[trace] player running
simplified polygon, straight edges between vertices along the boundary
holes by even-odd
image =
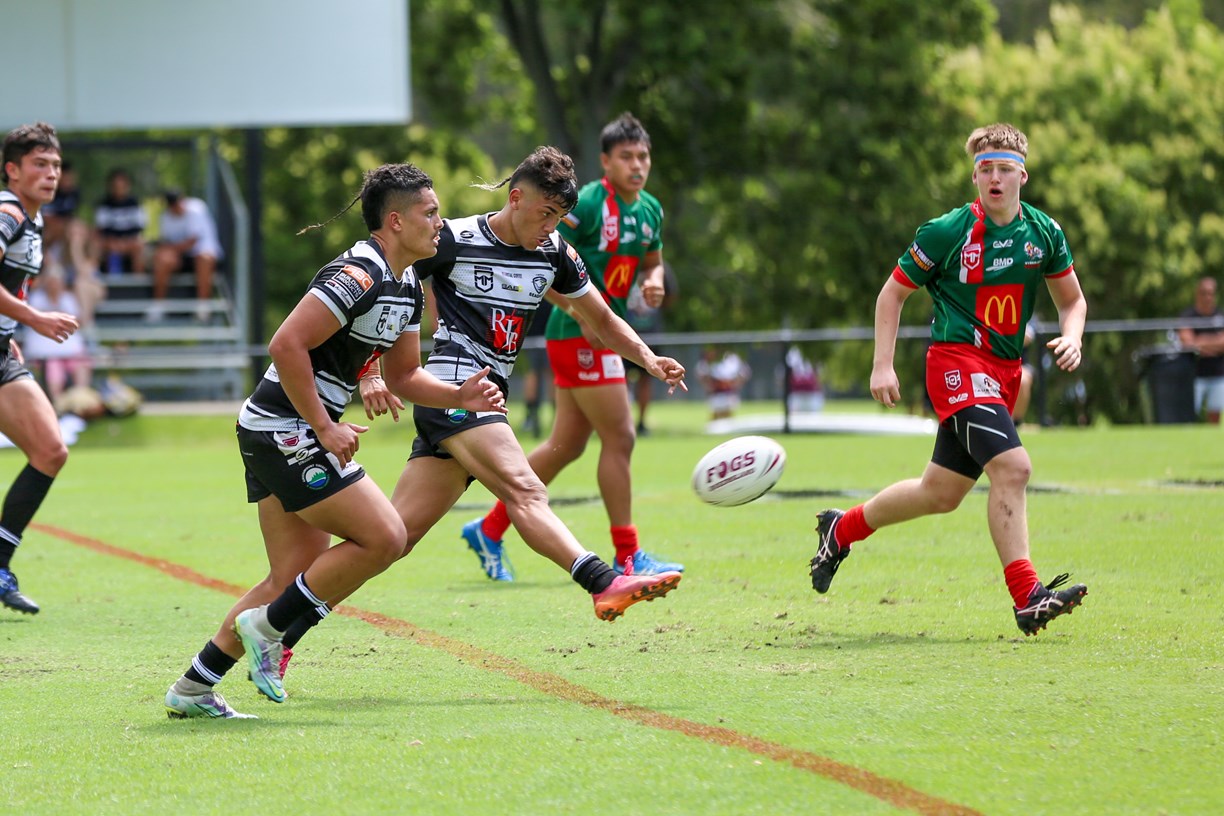
[[[980,198],[922,225],[877,298],[875,317],[875,354],[869,387],[874,398],[891,409],[901,397],[893,361],[902,305],[919,287],[926,287],[934,302],[935,314],[926,364],[926,386],[940,423],[931,460],[920,478],[895,483],[850,511],[826,510],[818,515],[819,548],[809,567],[813,588],[823,594],[854,543],[882,527],[957,508],[984,471],[989,479],[988,525],[1014,605],[1015,622],[1025,635],[1034,635],[1058,615],[1070,612],[1088,593],[1083,583],[1064,588],[1066,573],[1042,585],[1030,560],[1025,491],[1033,468],[1011,417],[1019,385],[1025,327],[1031,317],[1039,283],[1045,283],[1057,308],[1062,334],[1047,343],[1059,367],[1069,372],[1079,367],[1087,308],[1062,227],[1046,214],[1019,199],[1026,180],[1027,137],[1010,124],[995,124],[974,130],[966,144]]]

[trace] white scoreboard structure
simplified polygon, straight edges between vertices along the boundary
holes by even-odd
[[[62,132],[230,127],[387,124],[406,123],[411,119],[408,0],[204,0],[0,0],[4,32],[3,56],[9,72],[0,99],[0,130],[36,120],[49,121]]]

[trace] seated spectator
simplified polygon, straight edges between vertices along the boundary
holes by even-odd
[[[818,367],[812,364],[797,346],[792,346],[786,353],[786,372],[790,379],[788,402],[788,410],[793,413],[822,411],[824,404],[824,395]]]
[[[106,195],[96,208],[94,219],[102,267],[107,273],[112,274],[128,271],[140,274],[145,272],[145,245],[143,233],[147,225],[147,215],[140,201],[133,195],[131,179],[127,171],[117,167],[108,174],[106,185]]]
[[[168,189],[163,193],[167,207],[160,217],[160,238],[153,256],[153,303],[147,314],[148,320],[157,321],[164,317],[164,301],[168,294],[171,277],[177,273],[195,273],[198,304],[195,316],[202,322],[208,320],[210,313],[208,301],[212,295],[213,277],[222,252],[215,222],[205,202],[197,198],[184,196],[178,189]]]
[[[720,359],[716,359],[716,352],[712,349],[708,349],[697,367],[697,374],[706,392],[711,412],[711,420],[730,417],[739,404],[739,395],[743,386],[751,377],[751,370],[745,361],[732,351],[726,351]]]
[[[75,387],[89,386],[92,376],[92,363],[81,332],[75,332],[62,343],[33,331],[26,331],[20,346],[27,365],[34,371],[41,371],[47,392],[54,406],[65,391],[69,378]],[[80,311],[76,297],[67,289],[63,271],[53,266],[44,268],[44,272],[37,278],[37,286],[29,293],[28,302],[32,308],[45,312],[57,311],[78,316]]]

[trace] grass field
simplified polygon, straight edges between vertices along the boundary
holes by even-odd
[[[985,526],[985,493],[973,493],[957,513],[884,530],[857,546],[825,597],[811,592],[806,572],[816,511],[851,504],[892,481],[917,474],[929,453],[931,438],[807,436],[782,439],[790,457],[778,494],[739,508],[706,508],[687,487],[691,467],[717,439],[700,435],[701,405],[660,405],[635,457],[636,520],[649,549],[688,565],[683,584],[663,601],[637,606],[613,625],[595,619],[588,597],[562,572],[509,535],[519,582],[489,583],[457,536],[460,524],[482,513],[489,495],[477,486],[409,558],[369,584],[300,645],[286,681],[289,700],[279,707],[262,699],[239,668],[219,688],[236,708],[261,715],[257,721],[169,721],[162,696],[214,630],[238,590],[261,578],[264,564],[254,511],[246,505],[230,417],[146,417],[94,424],[76,448],[13,562],[24,589],[45,607],[36,618],[0,610],[0,802],[13,814],[316,813],[576,813],[808,814],[973,813],[1212,814],[1224,812],[1224,592],[1224,434],[1216,427],[1043,430],[1025,436],[1036,468],[1029,504],[1035,564],[1044,579],[1066,570],[1091,587],[1084,607],[1033,639],[1021,637]],[[593,449],[554,485],[560,514],[584,542],[607,558],[607,522],[595,497]],[[359,460],[389,491],[410,443],[410,427],[382,424],[366,435]],[[18,452],[0,451],[0,485],[25,463]]]

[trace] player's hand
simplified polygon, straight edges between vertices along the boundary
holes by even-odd
[[[367,431],[369,427],[347,422],[331,423],[315,432],[320,444],[337,459],[341,468],[347,467],[352,460],[359,447],[359,435]]]
[[[1046,343],[1047,347],[1052,350],[1059,368],[1065,371],[1072,371],[1079,367],[1082,361],[1082,340],[1066,336],[1059,336]]]
[[[644,302],[651,308],[658,308],[662,305],[665,295],[665,287],[660,282],[643,279],[641,286]]]
[[[655,357],[648,369],[652,375],[668,384],[669,388],[668,395],[673,394],[677,386],[687,393],[688,390],[684,379],[686,372],[684,366],[675,359],[668,357]]]
[[[61,312],[40,312],[36,318],[31,319],[28,325],[40,334],[54,340],[58,343],[62,343],[70,337],[79,327],[79,322],[73,315]]]
[[[466,409],[478,412],[494,412],[504,414],[508,413],[503,392],[496,384],[486,378],[491,370],[487,365],[479,372],[466,379],[459,389],[460,406]]]
[[[372,420],[377,416],[381,416],[389,412],[393,416],[393,421],[398,422],[399,412],[405,408],[401,400],[392,393],[381,376],[371,376],[359,379],[359,391],[368,418]]]
[[[870,390],[873,398],[888,408],[894,408],[900,401],[900,391],[898,379],[893,366],[883,366],[873,369],[870,380]]]

